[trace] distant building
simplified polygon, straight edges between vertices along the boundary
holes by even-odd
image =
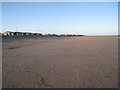
[[[3,32],[2,35],[5,36],[10,36],[12,32],[8,31],[7,32]]]
[[[25,32],[15,32],[7,31],[1,34],[4,36],[28,36],[39,35],[43,35],[41,33],[37,33]]]
[[[14,32],[13,35],[16,36],[22,36],[24,34],[21,32]]]
[[[86,35],[82,35],[70,34],[59,34],[61,35],[53,34],[48,34],[42,35],[41,33],[37,33],[27,32],[15,32],[7,31],[3,33],[2,32],[2,36],[52,36],[63,37],[67,37],[80,36],[84,36]]]

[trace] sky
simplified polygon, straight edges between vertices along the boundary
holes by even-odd
[[[3,32],[6,31],[23,31],[36,32],[40,32],[44,34],[49,34],[47,33],[54,34],[75,34],[94,35],[117,35],[118,33],[118,3],[116,2],[3,2],[2,5],[2,28]]]

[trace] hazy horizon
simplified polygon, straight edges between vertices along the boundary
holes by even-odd
[[[3,32],[6,31],[16,31],[16,27],[17,27],[17,31],[23,31],[36,32],[40,32],[44,34],[73,34],[92,35],[117,35],[118,33],[118,2],[3,2],[2,5],[3,25]]]

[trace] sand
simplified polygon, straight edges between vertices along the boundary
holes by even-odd
[[[35,37],[25,38],[18,37],[14,38],[3,38],[3,88],[117,88],[118,86],[118,40],[117,38],[107,37]]]

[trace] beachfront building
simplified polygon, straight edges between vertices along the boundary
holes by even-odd
[[[37,33],[25,32],[15,32],[7,31],[3,33],[2,32],[2,36],[31,36],[38,35],[36,36],[41,35],[43,35],[41,33]]]
[[[5,32],[3,32],[2,35],[5,36],[12,36],[13,34],[13,32],[7,31]]]
[[[23,35],[22,32],[14,32],[13,35],[16,36],[22,36]]]
[[[5,32],[1,34],[3,35],[1,36],[7,36],[9,35]]]
[[[42,35],[41,33],[33,33],[33,35],[39,36],[43,36]]]

